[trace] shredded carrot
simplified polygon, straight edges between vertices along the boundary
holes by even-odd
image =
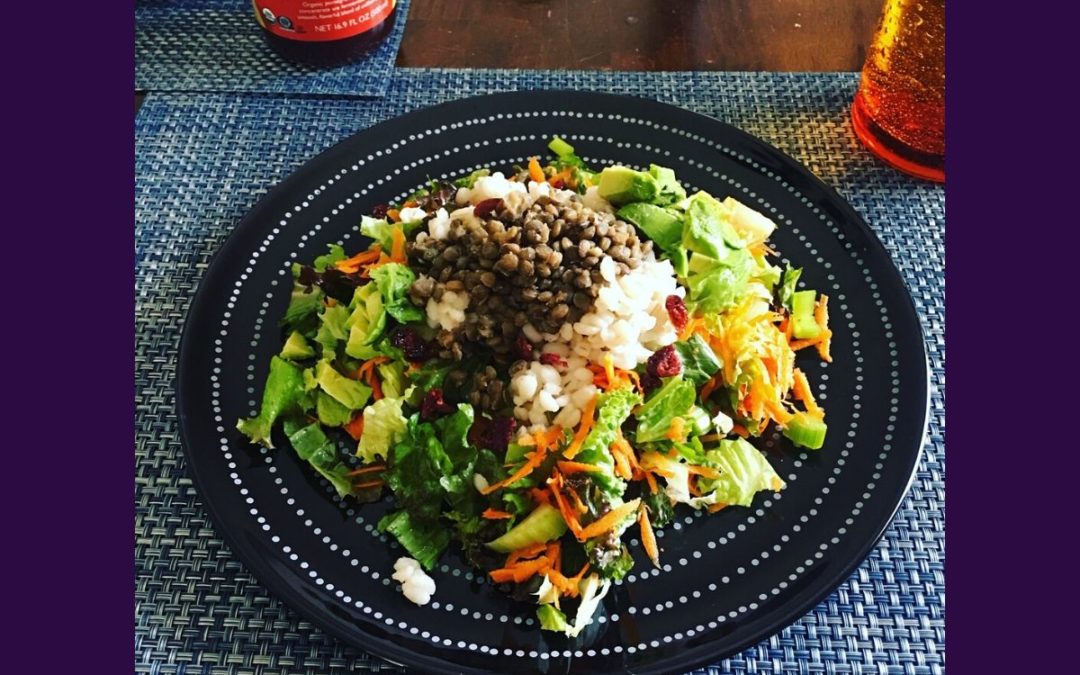
[[[687,469],[689,473],[709,479],[716,479],[720,477],[720,471],[715,468],[697,465],[688,465]]]
[[[538,158],[534,156],[529,158],[528,165],[528,171],[530,179],[536,182],[545,182],[545,175],[539,163]]]
[[[718,372],[709,379],[702,387],[700,391],[700,399],[705,402],[709,397],[721,384],[721,373]]]
[[[579,533],[583,530],[579,522],[576,515],[566,501],[561,492],[562,476],[556,471],[548,482],[549,488],[558,508],[571,532],[580,540]]]
[[[324,298],[324,305],[327,307],[333,307],[338,304],[335,299],[331,297]]]
[[[386,213],[387,217],[390,221],[395,223],[400,222],[401,216],[399,209],[388,209]]]
[[[550,561],[546,556],[542,556],[533,560],[529,560],[518,562],[513,566],[493,570],[488,574],[495,583],[503,583],[511,581],[518,583],[522,583],[538,573],[550,567]]]
[[[551,501],[550,491],[539,488],[531,488],[529,491],[529,495],[533,502],[538,505],[542,503],[550,505]]]
[[[405,250],[406,241],[404,233],[401,227],[395,227],[392,231],[392,245],[390,257],[391,262],[406,263]]]
[[[554,585],[561,595],[568,597],[577,597],[579,594],[579,586],[582,579],[590,566],[587,561],[575,577],[566,578],[559,570],[552,569],[546,572],[549,581]]]
[[[816,402],[813,395],[808,381],[805,375],[799,368],[794,369],[794,380],[793,393],[796,399],[804,403],[809,414],[816,416],[823,416],[822,411]]]
[[[542,464],[547,454],[547,448],[542,448],[538,447],[536,450],[526,455],[527,460],[519,470],[512,475],[505,479],[496,483],[490,485],[482,490],[481,493],[486,495],[513,483],[527,476],[534,470]]]
[[[571,443],[564,452],[564,457],[569,460],[573,458],[581,449],[585,439],[591,430],[593,424],[597,398],[594,396],[586,406],[582,413],[580,425]]]
[[[363,412],[358,412],[351,421],[342,427],[353,439],[359,441],[363,432],[364,422]]]
[[[374,480],[372,481],[356,484],[353,487],[357,489],[363,489],[367,488],[380,486],[384,484],[384,481],[380,480]]]
[[[549,560],[551,568],[552,569],[557,572],[561,570],[561,544],[558,540],[547,543],[545,555]]]
[[[349,274],[357,272],[360,268],[377,260],[381,253],[381,248],[377,243],[368,250],[360,253],[347,259],[336,262],[335,267],[339,270]]]
[[[645,478],[651,493],[654,494],[658,492],[658,486],[655,478],[651,472],[645,472]]]
[[[504,567],[508,568],[512,567],[521,560],[530,559],[534,558],[542,553],[546,550],[546,543],[540,542],[513,551],[509,554]]]
[[[710,513],[714,513],[719,511],[728,506],[727,504],[723,503],[715,503],[707,507]]]
[[[645,508],[641,508],[639,512],[638,522],[640,527],[641,538],[642,544],[650,560],[656,568],[660,568],[659,559],[659,550],[655,536]]]
[[[591,473],[603,472],[598,466],[590,464],[570,461],[558,461],[557,464],[561,473],[565,475],[584,472]]]
[[[736,434],[745,439],[749,436],[749,432],[746,427],[740,424],[734,424],[732,430]]]
[[[685,442],[688,431],[685,422],[681,416],[673,418],[669,429],[665,435],[667,439],[678,442]]]
[[[619,442],[620,438],[615,440],[611,447],[611,453],[615,463],[615,474],[629,481],[632,477],[632,468],[623,448]]]
[[[697,484],[696,477],[697,476],[689,475],[687,477],[687,485],[689,493],[695,497],[699,497],[702,496],[702,492]]]
[[[514,517],[511,513],[504,511],[488,508],[481,514],[484,519],[496,520],[501,519],[510,519]]]
[[[580,541],[604,534],[613,530],[630,514],[634,512],[639,506],[641,501],[640,499],[636,499],[616,507],[600,518],[582,529],[580,535],[576,535]]]
[[[381,471],[386,469],[386,464],[376,464],[364,467],[348,472],[347,476],[355,476],[360,475],[365,473]]]
[[[770,417],[779,424],[783,425],[788,423],[793,416],[790,412],[789,412],[781,405],[772,401],[767,401],[765,405],[766,409],[769,413]]]
[[[574,507],[579,514],[584,514],[588,512],[588,508],[575,490],[572,489],[568,491]]]
[[[679,335],[679,340],[686,340],[695,332],[700,328],[704,329],[704,321],[699,318],[693,318],[688,322]]]
[[[613,364],[613,360],[610,353],[606,353],[604,357],[603,362],[604,370],[608,383],[613,385],[616,381],[615,373]]]

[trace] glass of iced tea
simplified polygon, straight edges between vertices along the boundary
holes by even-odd
[[[852,109],[854,129],[862,142],[877,156],[902,171],[923,178],[941,182],[945,181],[945,43],[944,0],[886,0],[877,30],[869,49]]]

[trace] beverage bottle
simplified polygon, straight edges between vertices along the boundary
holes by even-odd
[[[919,177],[941,182],[945,181],[945,79],[944,0],[886,0],[877,31],[869,48],[851,113],[856,134],[869,149],[886,162],[905,172]]]
[[[252,0],[255,16],[269,45],[284,58],[297,63],[316,66],[330,66],[343,65],[368,53],[389,34],[393,26],[396,13],[396,0]]]

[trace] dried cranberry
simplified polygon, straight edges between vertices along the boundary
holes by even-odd
[[[558,355],[553,353],[542,353],[540,356],[540,361],[541,363],[559,368],[563,368],[567,367],[567,361]]]
[[[402,350],[406,359],[412,362],[425,362],[434,356],[435,350],[432,344],[419,336],[416,331],[408,327],[399,327],[391,337],[391,344]]]
[[[432,389],[426,394],[421,403],[420,418],[425,421],[429,421],[436,418],[453,412],[454,408],[444,401],[442,389]]]
[[[479,441],[480,446],[501,454],[505,452],[519,423],[514,419],[509,417],[495,417],[487,422],[481,434]]]
[[[534,346],[523,333],[519,332],[514,342],[514,353],[519,359],[526,360],[532,360],[533,356]]]
[[[389,209],[389,204],[380,204],[375,206],[371,210],[371,217],[378,219],[382,219],[385,218]]]
[[[681,331],[685,328],[689,321],[689,315],[684,301],[678,295],[669,295],[665,302],[665,307],[669,315],[671,321],[677,331]]]
[[[476,216],[481,218],[486,217],[496,210],[502,207],[503,200],[500,198],[491,198],[479,202],[475,207],[474,212]]]
[[[647,371],[641,379],[642,388],[645,395],[647,395],[656,389],[660,387],[662,383],[659,377]]]
[[[682,363],[673,345],[668,345],[655,352],[648,360],[647,365],[647,373],[659,377],[669,377],[677,375],[682,371]]]

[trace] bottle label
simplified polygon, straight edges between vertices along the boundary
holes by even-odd
[[[377,26],[390,15],[396,4],[396,0],[252,0],[257,20],[264,29],[283,38],[301,41],[331,41],[355,36]]]

